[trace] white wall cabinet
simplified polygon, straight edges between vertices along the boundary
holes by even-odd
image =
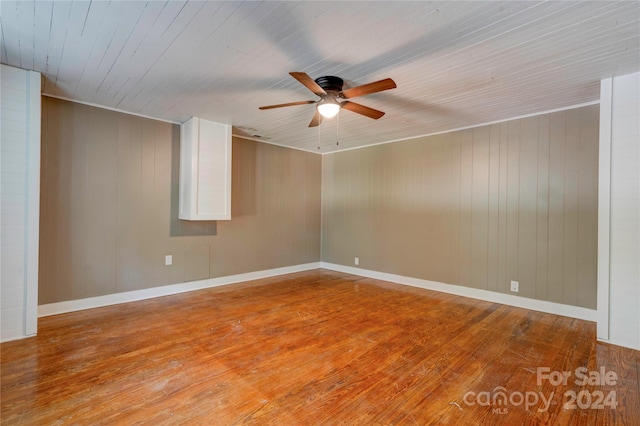
[[[231,181],[232,153],[231,126],[193,117],[181,125],[180,157],[179,219],[196,221],[213,220],[231,220]]]

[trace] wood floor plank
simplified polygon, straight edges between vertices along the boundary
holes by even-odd
[[[37,337],[0,344],[1,424],[14,425],[86,424],[123,424],[388,425],[395,424],[506,425],[522,424],[575,425],[640,425],[640,352],[596,342],[594,323],[409,287],[332,271],[316,270],[142,301],[42,318]],[[618,378],[615,384],[580,383],[575,373],[579,367],[587,372],[614,371]],[[598,391],[617,396],[617,407],[586,407],[587,399],[595,399]],[[552,383],[549,379],[538,380],[539,367],[551,372],[571,372],[565,384]],[[577,408],[566,407],[571,392],[582,397]],[[535,396],[549,399],[548,406],[531,398]],[[507,400],[498,398],[500,391],[507,395]]]

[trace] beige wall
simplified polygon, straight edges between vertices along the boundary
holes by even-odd
[[[323,156],[322,261],[352,266],[357,255],[361,268],[453,284],[508,293],[510,280],[520,281],[520,296],[591,308],[596,306],[598,138],[599,117],[597,105],[407,141],[332,154]]]
[[[595,309],[596,290],[598,110],[597,105],[430,137],[321,156],[241,139],[233,139],[232,221],[195,223],[177,220],[179,128],[175,125],[45,97],[43,101],[41,227],[39,303],[44,304],[304,263],[322,261],[350,266],[358,255],[361,268],[507,293],[510,280],[519,280],[521,296]],[[173,254],[173,266],[164,266],[164,255]]]
[[[320,261],[320,214],[321,156],[241,139],[233,140],[233,162],[232,221],[193,223],[177,220],[178,185],[179,126],[60,100],[44,97],[42,123],[41,225],[39,304],[72,300],[195,280]],[[173,266],[164,266],[164,255],[173,255]]]

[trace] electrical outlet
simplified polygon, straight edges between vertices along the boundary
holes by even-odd
[[[359,264],[359,257],[355,257],[354,259],[354,263],[357,267]]]
[[[172,255],[166,255],[165,258],[165,266],[169,266],[172,265]]]
[[[518,292],[519,290],[519,282],[517,281],[511,281],[511,288],[510,288],[512,292]]]

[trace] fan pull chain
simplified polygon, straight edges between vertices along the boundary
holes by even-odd
[[[338,112],[336,119],[336,145],[339,146],[339,127],[340,115]]]

